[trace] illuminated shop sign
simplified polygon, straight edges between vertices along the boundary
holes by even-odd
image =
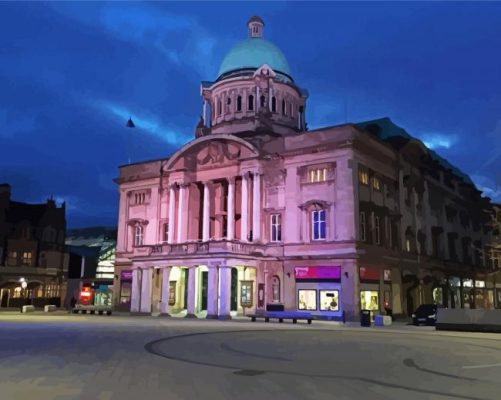
[[[121,271],[121,281],[128,281],[132,282],[132,271],[128,270],[124,270],[126,271]]]
[[[360,280],[363,281],[379,281],[380,277],[380,269],[372,267],[360,267],[359,272],[360,270]],[[389,277],[388,275],[389,281],[391,278],[391,273]]]
[[[314,267],[295,267],[295,278],[298,280],[339,280],[341,276],[341,266],[316,266]]]

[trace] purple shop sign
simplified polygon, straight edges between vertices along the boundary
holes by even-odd
[[[126,271],[121,271],[121,281],[128,281],[132,282],[132,271],[130,270],[124,270]]]
[[[341,275],[341,266],[316,266],[314,267],[295,267],[295,278],[298,279],[340,279]]]

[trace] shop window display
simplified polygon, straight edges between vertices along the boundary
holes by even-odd
[[[320,290],[320,311],[339,311],[339,290]]]
[[[435,304],[439,305],[443,305],[443,290],[441,287],[437,287],[433,289],[433,300]]]
[[[132,282],[122,282],[121,286],[120,297],[120,304],[125,304],[130,303]]]
[[[298,290],[298,309],[301,310],[317,310],[316,297],[316,290]]]
[[[378,311],[379,310],[378,299],[378,291],[361,291],[361,309],[366,310]]]

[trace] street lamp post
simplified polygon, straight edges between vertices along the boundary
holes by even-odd
[[[25,305],[24,303],[26,302],[25,297],[26,293],[27,283],[24,277],[21,277],[20,279],[22,291],[22,301],[23,299],[20,309],[21,307],[21,314],[23,310],[23,305]]]

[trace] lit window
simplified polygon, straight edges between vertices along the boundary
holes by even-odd
[[[373,185],[373,188],[376,190],[381,190],[381,182],[379,178],[375,177],[374,176],[372,181]]]
[[[409,239],[406,239],[405,246],[406,244],[406,251],[409,252],[411,251],[411,243]]]
[[[321,169],[316,169],[310,170],[309,177],[309,182],[322,182],[327,180],[327,168],[319,168]]]
[[[378,301],[379,293],[376,291],[362,291],[360,292],[361,308],[363,310],[368,310],[377,311],[379,310],[379,306]]]
[[[22,261],[23,264],[27,265],[31,265],[32,255],[32,253],[30,252],[23,252]]]
[[[275,302],[280,302],[280,280],[278,276],[273,276],[272,281],[272,301]]]
[[[367,171],[363,169],[360,169],[359,172],[359,182],[365,185],[368,185],[369,183],[369,175]]]
[[[312,236],[313,240],[324,240],[326,237],[326,227],[325,214],[325,210],[316,210],[312,212]]]
[[[242,307],[252,307],[253,301],[253,281],[241,281],[241,297],[240,302]]]
[[[379,245],[380,243],[380,217],[378,216],[376,216],[374,221],[375,235],[375,243]]]
[[[366,223],[365,212],[360,212],[360,240],[362,241],[366,241]]]
[[[135,228],[134,243],[135,246],[141,246],[143,243],[143,228],[141,225],[137,225]]]
[[[271,217],[271,241],[274,242],[278,242],[282,240],[281,237],[281,214],[272,214]]]
[[[298,290],[298,309],[301,310],[317,310],[316,293],[318,292],[315,290]]]
[[[339,311],[339,290],[319,290],[320,298],[320,311]]]

